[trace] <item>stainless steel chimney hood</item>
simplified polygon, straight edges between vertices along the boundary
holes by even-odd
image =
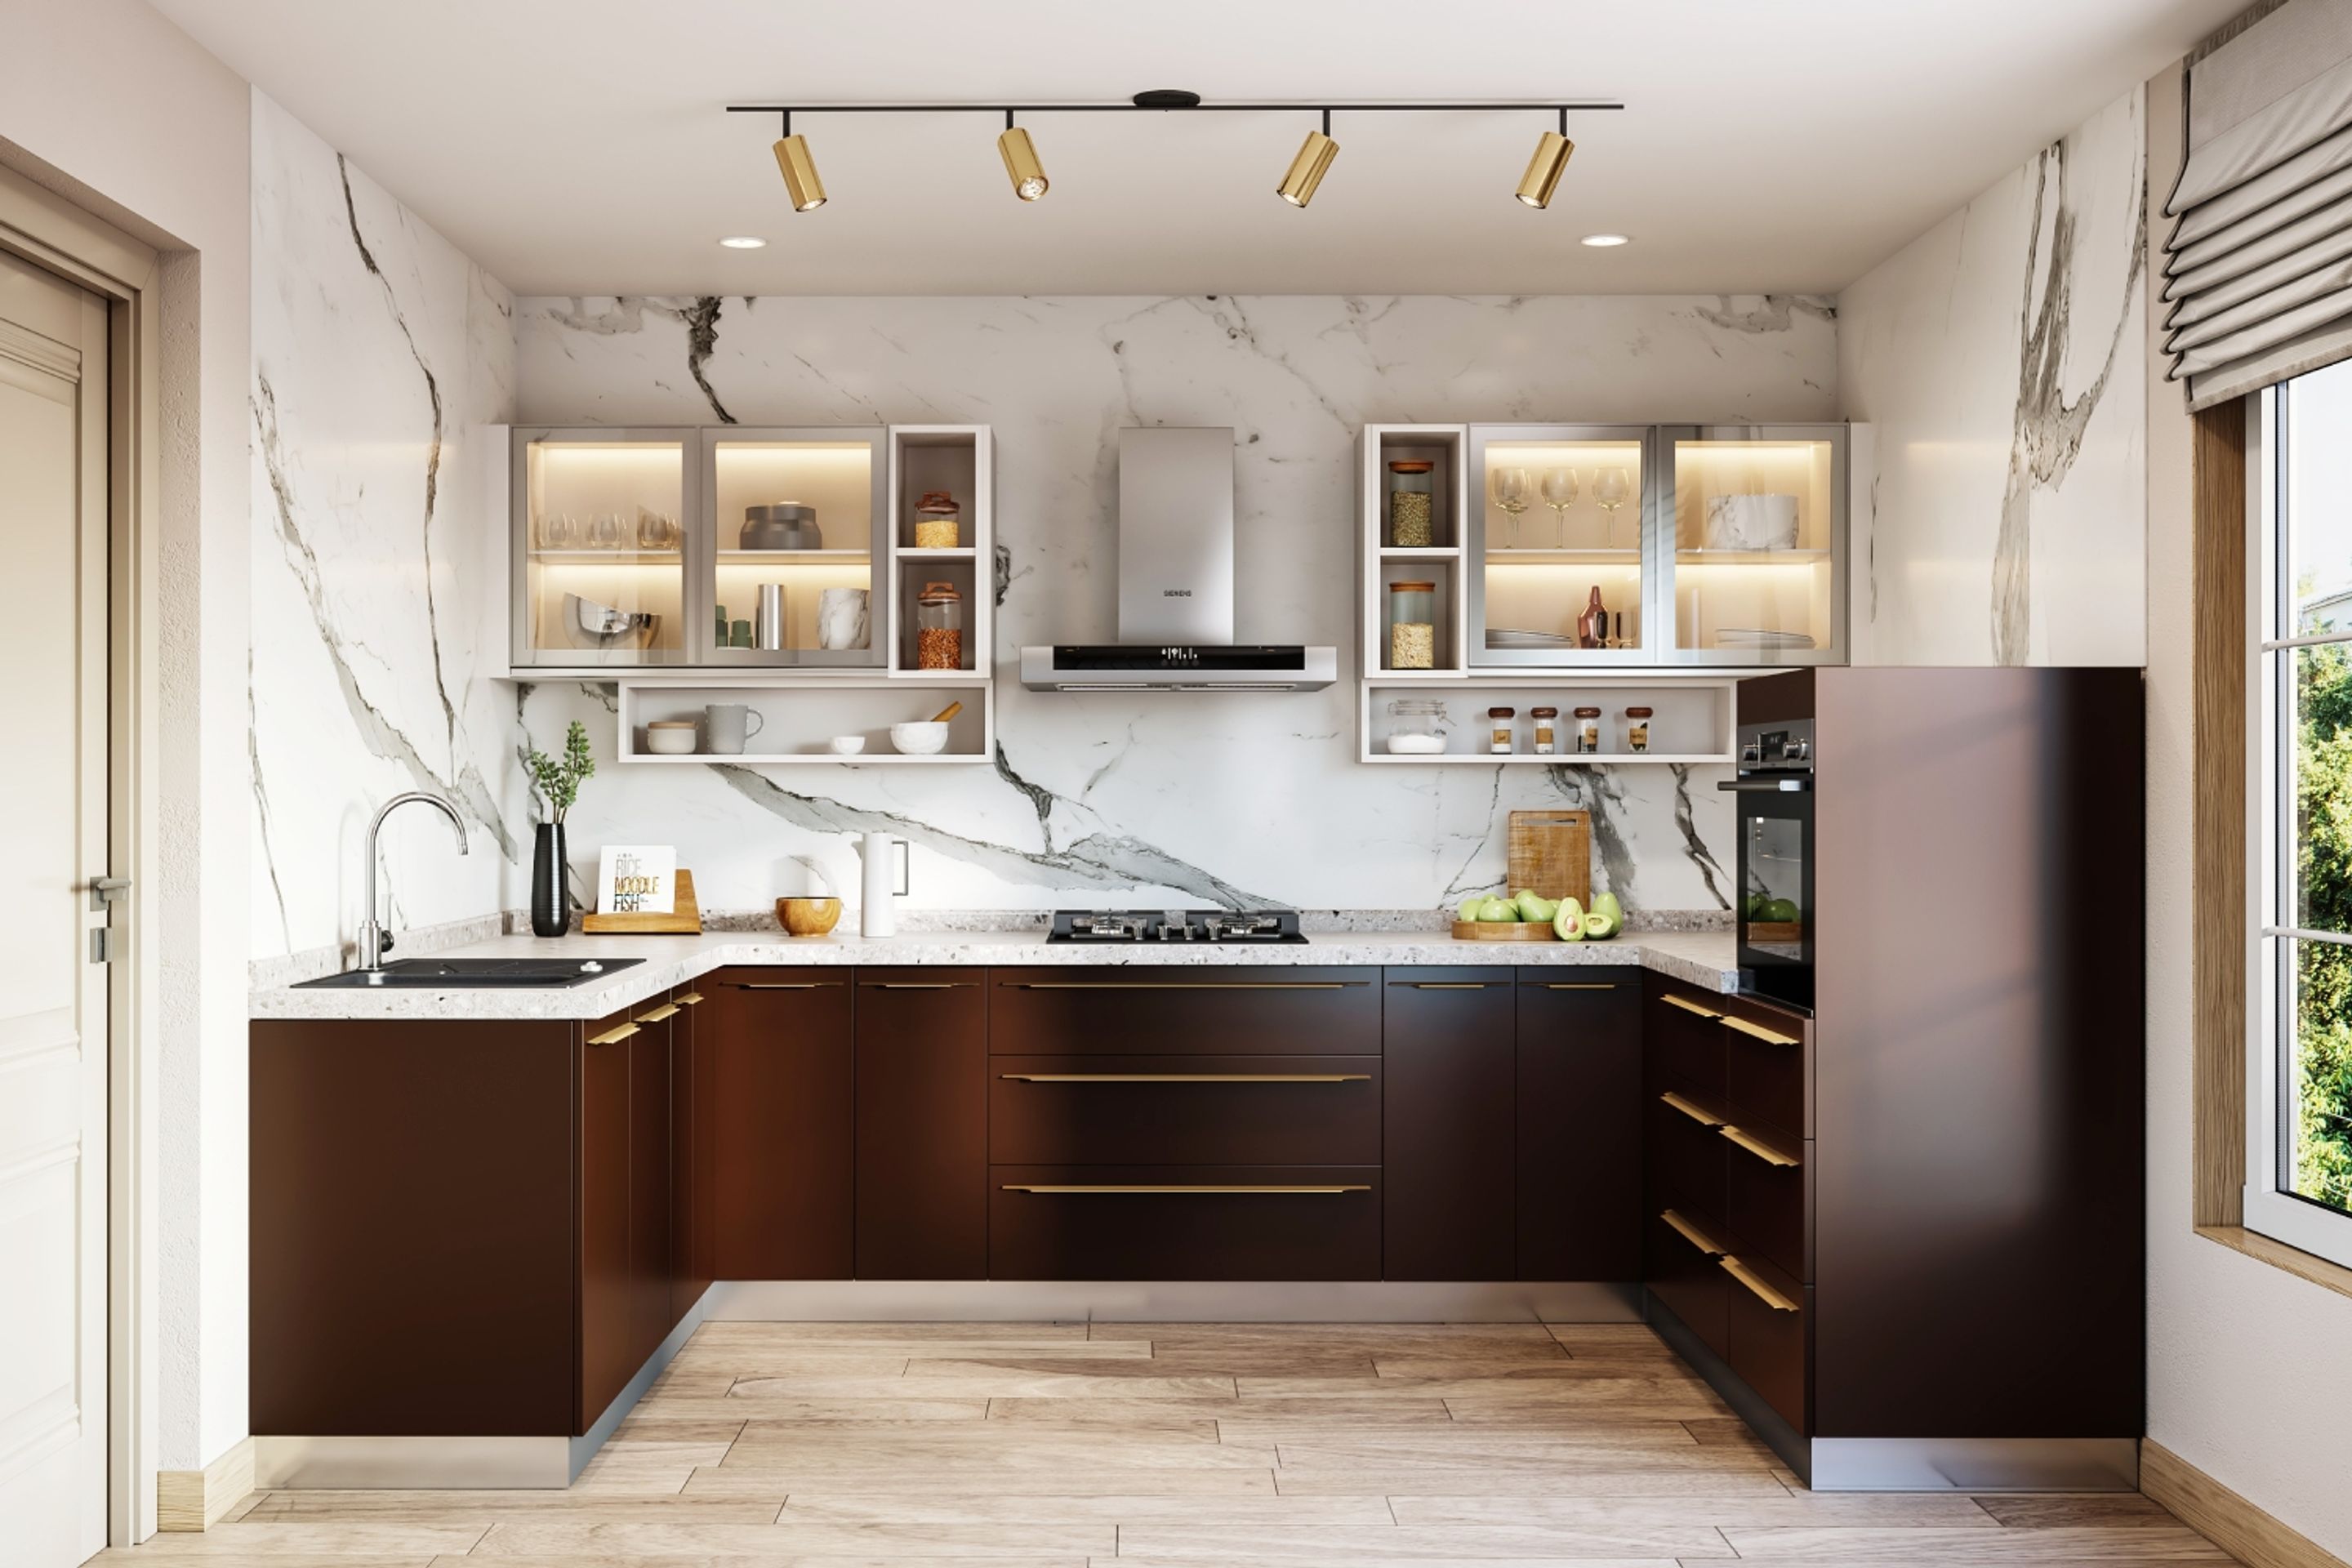
[[[1286,645],[1237,645],[1233,641],[1234,574],[1234,437],[1230,427],[1130,427],[1119,431],[1118,644],[1024,647],[1021,651],[1023,685],[1040,690],[1307,690],[1328,687],[1337,679],[1337,648]]]

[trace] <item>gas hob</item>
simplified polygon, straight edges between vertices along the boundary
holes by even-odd
[[[1202,943],[1241,945],[1306,942],[1297,910],[1266,910],[1055,911],[1047,941],[1054,943],[1127,943],[1162,944]]]

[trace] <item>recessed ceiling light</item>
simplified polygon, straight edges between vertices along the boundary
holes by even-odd
[[[751,236],[726,236],[718,241],[724,247],[747,250],[764,247],[768,242],[763,238]]]
[[[1580,242],[1583,246],[1598,248],[1620,247],[1631,242],[1627,235],[1613,233],[1596,233],[1582,237]]]

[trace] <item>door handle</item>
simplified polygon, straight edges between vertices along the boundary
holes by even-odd
[[[1690,1000],[1678,995],[1669,994],[1662,996],[1661,1000],[1666,1005],[1689,1013],[1711,1022],[1720,1021],[1723,1016]]]
[[[1662,1211],[1660,1217],[1665,1224],[1697,1249],[1711,1258],[1718,1258],[1726,1255],[1726,1249],[1715,1242],[1704,1231],[1673,1209],[1669,1208]]]
[[[1724,1124],[1716,1129],[1725,1139],[1773,1166],[1780,1168],[1790,1168],[1801,1164],[1799,1160],[1784,1153],[1733,1125]]]
[[[680,1009],[677,1004],[666,1004],[644,1015],[637,1016],[635,1022],[642,1024],[649,1024],[664,1021],[677,1014]]]
[[[1661,1094],[1659,1098],[1666,1105],[1711,1130],[1719,1130],[1723,1125],[1720,1121],[1694,1103],[1676,1093],[1669,1091]]]
[[[706,999],[699,992],[690,992],[677,996],[675,1000],[679,1006],[690,1006],[701,1004]]]
[[[1721,791],[1739,793],[1810,793],[1812,787],[1811,777],[1788,777],[1784,778],[1760,778],[1718,781],[1717,787]]]
[[[1763,1042],[1784,1047],[1796,1046],[1801,1043],[1798,1038],[1789,1037],[1738,1017],[1726,1015],[1720,1018],[1726,1026]]]
[[[1480,990],[1487,988],[1487,983],[1455,983],[1410,982],[1400,983],[1412,988],[1424,990]]]
[[[1162,990],[1196,991],[1330,991],[1368,984],[1364,982],[1254,982],[1250,983],[1071,982],[1011,983],[1011,988],[1035,990],[1105,990],[1126,991]]]
[[[112,905],[125,899],[131,886],[131,878],[101,876],[91,879],[88,885],[89,899],[89,909],[94,911],[110,911]]]
[[[1557,991],[1612,991],[1617,988],[1616,983],[1532,983],[1540,984],[1543,989]]]
[[[1369,1184],[1005,1184],[999,1190],[1036,1194],[1232,1194],[1331,1195],[1370,1191]]]
[[[971,986],[975,983],[888,983],[867,982],[860,984],[866,988],[911,990],[928,990],[962,988]]]
[[[1370,1081],[1369,1073],[1295,1074],[1269,1073],[1000,1073],[1001,1080],[1039,1083],[1334,1083]]]
[[[845,983],[839,982],[772,983],[757,983],[739,982],[734,984],[736,989],[757,991],[790,990],[801,990],[838,987]]]
[[[1764,1280],[1736,1257],[1723,1256],[1717,1259],[1719,1266],[1774,1311],[1795,1312],[1801,1310],[1799,1304]]]
[[[598,1047],[619,1042],[641,1032],[637,1023],[630,1022],[599,1035],[588,1037],[584,1044]]]

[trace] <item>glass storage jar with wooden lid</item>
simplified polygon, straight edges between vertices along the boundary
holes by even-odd
[[[1574,716],[1577,721],[1575,751],[1584,753],[1597,753],[1600,750],[1600,721],[1602,710],[1596,706],[1580,706],[1574,709]]]
[[[1489,752],[1493,754],[1509,754],[1515,751],[1515,721],[1516,711],[1514,708],[1498,706],[1488,709],[1490,737]]]
[[[1646,752],[1649,748],[1649,730],[1654,710],[1647,706],[1630,706],[1625,710],[1627,747],[1630,752],[1635,753]]]
[[[963,605],[961,595],[951,583],[933,582],[925,584],[917,599],[917,662],[919,668],[929,670],[952,670],[964,668]]]
[[[1389,584],[1389,667],[1397,669],[1430,669],[1435,668],[1435,583],[1424,581],[1401,581]]]
[[[1433,487],[1433,462],[1426,460],[1398,460],[1389,463],[1388,502],[1389,545],[1401,548],[1429,548],[1434,544]]]
[[[922,494],[916,511],[915,544],[918,549],[954,549],[960,546],[960,506],[949,491],[931,490]]]
[[[1553,706],[1538,706],[1530,710],[1533,724],[1533,751],[1538,754],[1553,754],[1557,748],[1556,721],[1559,713],[1558,708]]]

